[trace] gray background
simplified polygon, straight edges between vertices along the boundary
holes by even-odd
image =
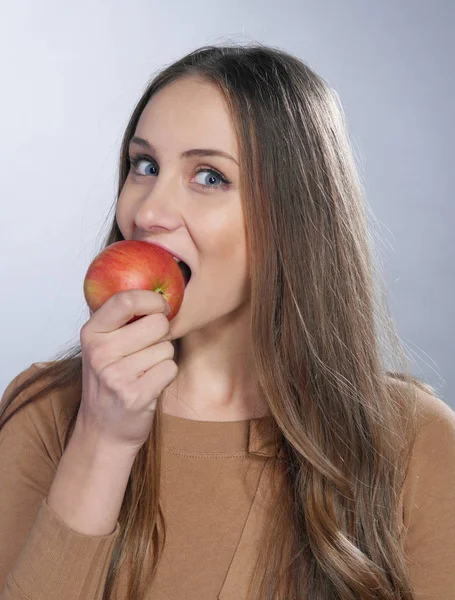
[[[454,283],[453,204],[454,174],[454,89],[455,3],[450,1],[311,1],[231,0],[222,2],[174,0],[168,3],[134,0],[60,2],[56,0],[17,0],[1,4],[0,37],[2,92],[0,99],[0,176],[2,192],[0,226],[1,329],[3,346],[0,367],[0,392],[14,376],[33,362],[48,361],[63,345],[79,339],[79,330],[89,316],[81,291],[85,272],[106,231],[105,218],[115,194],[117,160],[121,136],[131,111],[152,73],[185,53],[207,43],[259,41],[292,52],[310,64],[339,93],[347,118],[369,203],[380,225],[381,253],[392,315],[418,376],[427,379],[453,408],[455,404],[453,287]]]

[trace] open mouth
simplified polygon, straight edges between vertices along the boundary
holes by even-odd
[[[190,268],[187,264],[180,260],[179,262],[178,260],[178,265],[180,268],[182,272],[184,279],[185,283],[185,287],[187,286],[191,278],[192,273]]]

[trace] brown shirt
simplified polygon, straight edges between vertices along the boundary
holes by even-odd
[[[267,499],[268,485],[274,452],[267,433],[268,418],[231,422],[194,421],[163,414],[163,459],[162,504],[167,527],[167,538],[163,558],[146,600],[243,600],[257,552]],[[119,524],[111,535],[97,537],[81,534],[70,529],[46,503],[46,497],[63,451],[64,434],[71,414],[80,398],[76,393],[54,392],[16,414],[0,432],[0,600],[100,600],[115,539],[119,533]],[[455,600],[455,412],[441,400],[421,391],[419,395],[420,433],[413,450],[411,465],[403,492],[403,522],[406,528],[405,548],[417,600]],[[13,379],[6,389],[4,396],[39,367],[35,363]],[[115,598],[126,599],[125,574],[123,570]],[[262,457],[248,457],[248,450],[261,449]],[[14,407],[26,398],[21,395],[15,400]]]

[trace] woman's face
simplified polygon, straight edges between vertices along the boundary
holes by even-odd
[[[132,164],[119,198],[116,210],[116,219],[125,240],[142,240],[159,243],[182,257],[192,270],[192,277],[186,289],[183,303],[178,314],[171,322],[171,338],[175,339],[224,318],[223,323],[238,320],[238,309],[245,305],[249,297],[249,288],[245,225],[239,189],[238,149],[235,133],[222,95],[214,86],[197,78],[185,78],[177,81],[162,89],[152,97],[142,113],[134,135],[144,141],[130,144],[130,159],[138,163]],[[229,156],[210,155],[199,156],[194,149],[207,149],[221,151]],[[191,156],[181,156],[191,150]]]

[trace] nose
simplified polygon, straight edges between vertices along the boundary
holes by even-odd
[[[134,218],[135,223],[137,227],[145,231],[154,232],[164,229],[168,230],[177,227],[179,220],[179,214],[177,209],[178,203],[178,182],[176,176],[172,177],[171,176],[166,179],[157,179],[152,188],[147,190],[146,194],[140,202]]]

